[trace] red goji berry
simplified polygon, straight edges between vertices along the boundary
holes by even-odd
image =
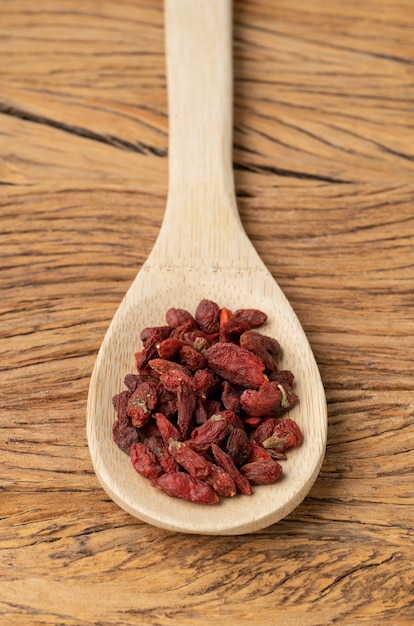
[[[247,462],[250,463],[257,461],[271,461],[273,458],[268,450],[266,450],[263,446],[253,442],[250,442],[249,448],[249,452]]]
[[[249,456],[251,443],[244,428],[233,428],[228,436],[226,444],[226,450],[233,460],[236,466],[239,467],[246,462]]]
[[[152,435],[146,438],[143,443],[149,447],[154,453],[163,471],[165,472],[179,471],[180,469],[179,465],[172,455],[169,452],[165,445],[162,437],[156,435]]]
[[[213,443],[220,444],[226,437],[229,431],[229,426],[227,420],[220,414],[212,416],[201,425],[197,427],[192,431],[190,440],[188,441],[188,445],[194,450],[198,452],[204,453],[208,451]]]
[[[203,456],[189,447],[186,443],[173,440],[170,440],[168,450],[179,464],[190,473],[189,474],[195,478],[200,479],[204,479],[210,472],[210,462]]]
[[[161,413],[155,413],[154,417],[160,433],[164,442],[164,444],[168,446],[171,439],[177,440],[178,441],[182,439],[182,436],[179,430],[175,427],[173,423],[169,420]]]
[[[185,472],[178,471],[164,474],[151,482],[154,486],[170,496],[180,498],[192,502],[196,502],[202,504],[217,504],[219,501],[219,496],[209,485],[204,482],[194,478]]]
[[[251,329],[260,327],[265,324],[268,318],[266,313],[256,309],[239,309],[233,312],[232,318],[242,321],[247,323]]]
[[[176,328],[185,324],[190,323],[195,327],[196,325],[195,321],[191,313],[184,309],[180,308],[175,308],[169,308],[166,313],[166,320],[169,327]]]
[[[246,330],[240,337],[240,346],[256,354],[263,362],[267,371],[274,371],[276,367],[275,357],[280,353],[280,344],[276,339],[262,334],[254,330]]]
[[[112,404],[115,411],[119,420],[128,420],[128,411],[127,413],[128,402],[132,392],[125,390],[113,396],[112,400]]]
[[[173,329],[171,333],[171,337],[174,338],[184,341],[184,337],[185,337],[187,333],[194,329],[194,325],[195,324],[190,321],[188,321]]]
[[[179,363],[165,359],[157,358],[148,360],[148,364],[152,369],[160,374],[165,374],[172,371],[174,372],[178,372],[187,376],[190,377],[191,373],[189,369],[183,365]],[[162,383],[168,388],[165,382]]]
[[[272,434],[276,425],[278,420],[275,418],[268,418],[261,423],[256,429],[253,436],[254,440],[257,444],[262,444],[264,440],[268,439]]]
[[[237,492],[236,484],[229,474],[221,467],[211,462],[210,467],[210,472],[208,476],[204,479],[206,483],[210,485],[219,495],[227,497],[233,497]]]
[[[243,333],[249,329],[249,326],[246,322],[230,317],[227,321],[221,324],[220,329],[220,340],[225,343],[238,341]]]
[[[149,382],[140,383],[130,397],[128,401],[127,411],[132,421],[132,425],[139,427],[143,426],[147,422],[151,415],[151,414],[157,403],[157,386],[155,382],[148,381]]]
[[[128,454],[130,453],[131,446],[135,443],[139,441],[139,434],[137,429],[131,425],[128,421],[124,420],[117,420],[113,423],[112,430],[112,434],[113,440],[122,451]]]
[[[269,381],[274,381],[280,384],[287,383],[292,388],[294,381],[294,375],[291,371],[285,370],[279,370],[275,370],[268,375]]]
[[[198,397],[207,398],[207,396],[213,395],[220,387],[220,380],[217,375],[208,369],[198,369],[194,374],[193,378],[193,382],[194,388]]]
[[[242,410],[248,415],[252,417],[263,417],[268,416],[279,407],[283,397],[281,390],[276,382],[270,382],[266,381],[260,386],[258,390],[250,389],[243,391],[240,397],[240,402]]]
[[[223,468],[231,477],[234,481],[241,494],[248,495],[252,493],[251,486],[247,478],[241,474],[235,465],[230,455],[225,452],[216,444],[212,444],[212,451],[217,465]]]
[[[269,461],[259,460],[252,462],[246,464],[240,468],[240,472],[246,477],[251,484],[258,485],[273,484],[282,476],[282,466],[276,461],[273,460]]]
[[[220,307],[214,302],[207,299],[202,299],[198,305],[195,312],[195,320],[201,330],[208,334],[210,334],[218,331],[220,323]]]
[[[180,351],[180,360],[183,365],[187,367],[192,371],[200,370],[206,367],[206,360],[204,356],[192,346],[184,344]]]
[[[255,389],[259,388],[266,379],[263,373],[264,369],[263,363],[259,357],[235,344],[227,343],[215,343],[204,354],[211,369],[217,374],[229,382],[232,383]]]
[[[236,413],[240,413],[241,408],[240,401],[240,392],[235,389],[228,381],[224,381],[222,387],[221,401],[222,401],[225,408],[233,411]]]
[[[300,445],[302,441],[302,434],[298,425],[295,421],[288,418],[282,418],[277,420],[277,421],[270,436],[263,441],[262,442],[263,447],[267,449],[271,449],[282,452],[291,447],[296,447]]]
[[[140,333],[140,337],[141,341],[145,344],[148,339],[154,336],[159,342],[167,338],[171,334],[172,328],[168,326],[156,326],[154,327],[148,327],[143,329]]]
[[[162,468],[155,454],[148,446],[140,442],[132,444],[130,451],[130,456],[133,466],[138,473],[146,478],[153,479],[159,477],[163,472]]]
[[[169,360],[174,359],[178,355],[180,350],[183,345],[183,341],[174,337],[169,337],[156,345],[159,358]]]

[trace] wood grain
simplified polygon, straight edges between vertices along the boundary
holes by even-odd
[[[306,500],[287,519],[255,535],[225,538],[180,536],[138,522],[107,500],[92,471],[85,436],[86,394],[96,353],[117,306],[155,241],[164,211],[167,187],[167,121],[162,2],[145,0],[32,2],[17,0],[1,4],[0,138],[1,340],[1,567],[0,622],[6,625],[221,624],[274,623],[306,625],[344,624],[409,624],[413,622],[413,314],[413,115],[414,15],[409,0],[340,2],[235,0],[235,116],[234,161],[239,209],[248,235],[297,312],[311,342],[323,378],[329,405],[328,449],[319,479]]]

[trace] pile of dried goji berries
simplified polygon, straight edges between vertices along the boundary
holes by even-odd
[[[292,388],[294,377],[290,371],[277,369],[277,358],[281,348],[278,341],[255,330],[267,322],[267,314],[255,309],[242,309],[232,312],[204,298],[198,305],[194,315],[184,309],[172,308],[166,312],[166,325],[144,329],[140,334],[144,349],[135,354],[138,374],[129,374],[124,378],[127,389],[112,398],[118,420],[113,425],[113,438],[117,445],[129,455],[136,472],[151,480],[153,486],[172,496],[199,503],[212,504],[219,502],[219,496],[233,496],[237,493],[251,494],[253,485],[270,484],[280,479],[286,449],[301,444],[302,434],[295,421],[283,416],[298,400]]]

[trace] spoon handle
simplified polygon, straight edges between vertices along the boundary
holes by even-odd
[[[170,240],[174,233],[180,232],[182,242],[186,242],[186,255],[192,254],[191,242],[200,243],[208,233],[223,239],[234,233],[234,228],[241,228],[235,196],[232,163],[233,83],[232,62],[232,0],[165,0],[165,22],[169,125],[169,185],[167,207],[160,235],[161,239]]]

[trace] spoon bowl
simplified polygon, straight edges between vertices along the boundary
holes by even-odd
[[[109,327],[99,352],[92,375],[88,399],[87,438],[94,469],[103,488],[118,505],[139,519],[164,529],[189,533],[231,535],[257,531],[285,517],[303,500],[318,475],[325,451],[327,430],[326,400],[318,369],[306,336],[291,306],[246,236],[237,211],[231,163],[232,100],[231,95],[231,2],[227,0],[165,0],[170,133],[169,190],[166,212],[156,244],[125,296]],[[230,309],[257,308],[267,313],[268,321],[262,332],[279,340],[284,351],[278,367],[295,372],[299,403],[287,414],[299,423],[304,437],[302,445],[289,452],[288,460],[283,462],[283,478],[273,485],[254,487],[252,495],[225,498],[216,506],[199,505],[170,497],[152,487],[149,481],[136,473],[128,457],[112,441],[112,427],[115,417],[111,398],[123,389],[123,380],[126,374],[135,371],[134,352],[140,349],[139,336],[141,328],[165,324],[165,311],[171,307],[185,308],[192,313],[202,298],[209,298]]]

